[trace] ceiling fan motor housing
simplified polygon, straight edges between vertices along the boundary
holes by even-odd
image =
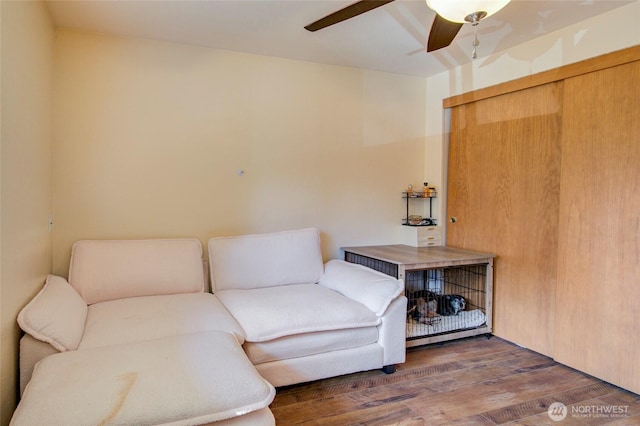
[[[444,18],[452,22],[464,23],[469,22],[473,23],[474,15],[477,15],[478,21],[495,13],[508,4],[510,0],[426,0],[427,6]],[[478,15],[483,14],[482,17]]]

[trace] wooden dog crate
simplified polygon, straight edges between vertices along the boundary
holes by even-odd
[[[346,261],[361,264],[389,275],[403,279],[408,300],[406,327],[407,347],[415,346],[483,334],[489,335],[492,330],[493,255],[445,247],[414,247],[403,245],[351,247],[344,248]]]

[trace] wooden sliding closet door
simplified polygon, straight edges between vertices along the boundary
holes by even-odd
[[[638,305],[640,298],[640,115],[640,62],[633,62],[565,80],[559,242],[558,279],[556,314],[557,327],[555,349],[556,360],[640,394],[640,309]]]
[[[547,355],[553,356],[559,195],[562,81],[469,103],[452,108],[448,177],[447,218],[453,217],[447,225],[447,246],[496,253],[494,277],[494,334]]]

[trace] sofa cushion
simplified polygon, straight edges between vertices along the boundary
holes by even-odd
[[[333,259],[325,264],[325,273],[319,283],[363,304],[379,316],[382,316],[391,302],[400,295],[404,293],[404,289],[402,280],[397,279],[362,265],[350,263],[340,260]],[[366,287],[366,291],[361,290]]]
[[[205,286],[204,271],[202,259],[202,245],[198,239],[159,239],[157,240],[92,240],[78,241],[73,245],[69,273],[69,282],[73,286],[89,305],[99,302],[131,297],[167,294],[202,292]]]
[[[325,287],[315,284],[291,285],[261,288],[250,290],[220,290],[216,294],[223,304],[242,326],[246,334],[246,340],[252,342],[263,342],[285,336],[304,333],[351,328],[377,326],[381,320],[371,311],[363,305]]]
[[[378,342],[378,327],[364,327],[306,333],[287,336],[265,342],[246,342],[243,346],[245,352],[254,365],[268,362],[308,356],[328,352],[359,347]]]
[[[294,284],[317,283],[323,274],[323,263],[318,229],[310,228],[274,233],[212,238],[209,242],[208,246],[212,287],[214,291],[233,289],[249,289]]]
[[[240,326],[214,295],[209,293],[187,293],[174,295],[148,296],[116,300],[94,304],[89,307],[84,334],[79,346],[80,349],[121,344],[170,336],[212,330],[222,330],[233,334],[241,344],[244,340],[244,332]]]
[[[87,315],[87,306],[85,302],[63,277],[49,275],[42,290],[19,312],[17,320],[22,330],[39,340],[50,344],[59,351],[76,350],[82,337]]]
[[[262,379],[245,355],[234,337],[228,333],[212,331],[135,343],[67,352],[49,356],[38,363],[12,420],[12,425],[96,425],[100,424],[143,425],[167,424],[176,425],[195,425],[232,418],[266,408],[274,398],[275,390],[266,380]]]

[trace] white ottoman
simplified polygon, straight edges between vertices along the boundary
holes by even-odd
[[[273,425],[275,421],[268,407],[275,395],[275,389],[259,375],[233,336],[225,332],[211,331],[128,344],[87,349],[61,353],[49,356],[38,363],[11,421],[11,425],[151,425],[166,424],[171,425],[232,424]]]

